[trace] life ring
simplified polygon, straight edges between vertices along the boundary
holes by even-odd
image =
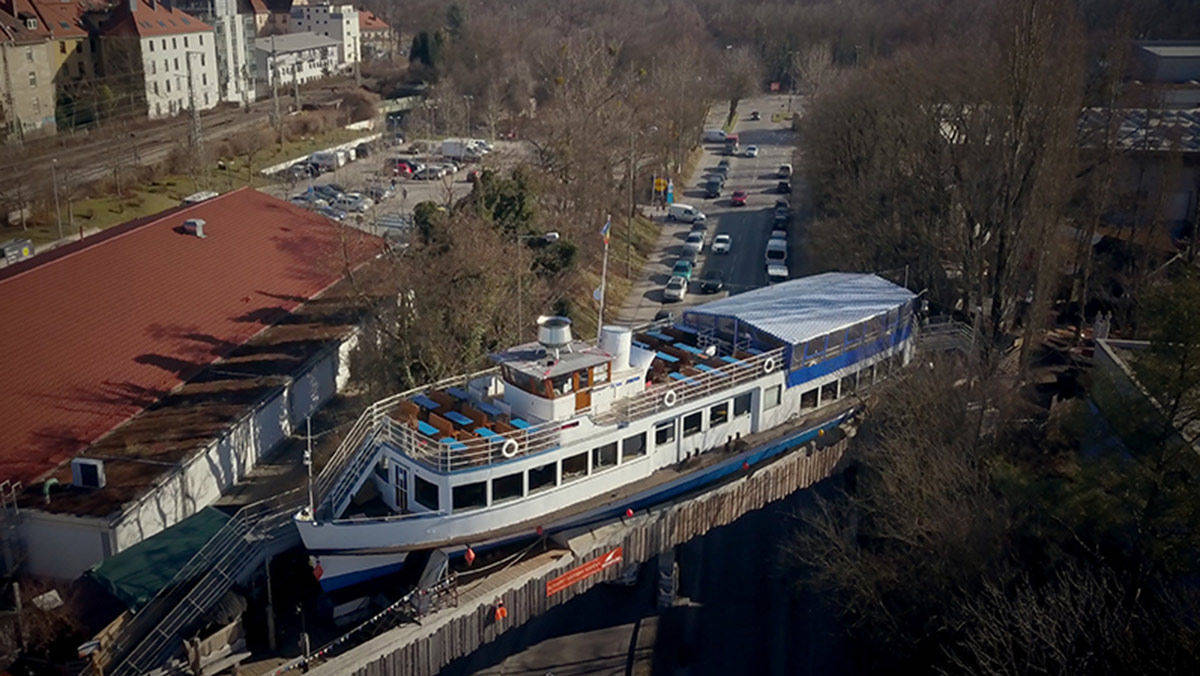
[[[775,370],[776,366],[775,362],[774,357],[768,357],[762,361],[762,369],[764,373],[769,374]]]
[[[663,397],[663,404],[667,407],[673,407],[677,402],[677,393],[673,390],[668,390]]]
[[[519,446],[516,440],[510,438],[505,440],[504,444],[502,445],[501,452],[504,457],[509,458],[515,457],[519,450]]]

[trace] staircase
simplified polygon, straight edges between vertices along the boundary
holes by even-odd
[[[205,615],[236,584],[248,580],[269,556],[298,543],[298,534],[291,519],[303,504],[304,489],[295,489],[244,507],[235,514],[145,607],[138,611],[109,647],[111,661],[105,672],[117,676],[147,673],[159,667],[178,651],[184,638],[197,631]]]

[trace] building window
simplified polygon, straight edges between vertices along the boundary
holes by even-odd
[[[31,71],[29,74],[29,84],[31,87],[37,85],[36,73]]]
[[[683,418],[683,425],[682,436],[685,438],[692,436],[701,432],[703,428],[703,411],[698,411],[688,415]]]
[[[148,47],[149,47],[148,51],[152,53],[154,50],[154,44],[153,40],[149,40],[151,41],[148,41]]]
[[[727,423],[729,416],[728,402],[723,402],[710,408],[709,419],[709,428]]]
[[[183,39],[184,48],[188,48],[189,44],[188,41],[189,39],[186,35]]]
[[[201,53],[200,58],[200,63],[201,67],[205,67],[205,55]]]
[[[165,89],[166,93],[170,93],[171,91],[171,83],[169,79],[165,81]]]
[[[494,504],[522,497],[524,476],[521,472],[512,475],[496,478],[492,480],[492,503]]]
[[[207,77],[206,73],[202,73],[202,85],[206,86],[207,84]]]
[[[781,385],[778,385],[768,388],[763,391],[763,404],[762,409],[765,411],[773,408],[779,405],[781,401]]]
[[[627,438],[623,441],[621,462],[623,462],[629,459],[645,455],[647,451],[646,435],[644,432]]]
[[[562,460],[562,482],[565,483],[586,476],[588,472],[588,453],[584,452],[573,456],[567,457]]]
[[[596,448],[592,449],[592,461],[593,471],[598,471],[610,467],[616,466],[618,453],[617,446],[617,441],[612,442]]]
[[[671,420],[657,424],[655,433],[656,437],[656,445],[661,446],[675,441],[675,421]]]
[[[856,390],[856,379],[855,374],[851,374],[841,379],[841,392],[843,396],[852,395]]]
[[[173,37],[171,41],[172,45],[172,49],[178,49],[177,38]]]
[[[156,74],[156,65],[154,61],[151,61],[149,65],[150,65],[150,74],[152,75]]]
[[[26,52],[27,62],[34,62],[34,52],[32,47],[27,47]]]
[[[821,388],[821,401],[823,402],[836,400],[838,397],[838,383],[835,379],[835,381],[828,383]]]
[[[61,41],[59,43],[59,48],[60,54],[65,54],[67,53],[66,44],[65,42]]]
[[[528,491],[531,495],[537,492],[551,488],[555,486],[557,482],[557,478],[556,463],[551,463],[539,467],[531,468],[528,472]]]
[[[452,511],[457,512],[479,509],[487,506],[486,482],[477,482],[452,487]]]
[[[417,503],[431,510],[439,510],[439,495],[437,485],[424,479],[418,475],[414,475],[414,498]]]
[[[815,388],[803,393],[801,396],[801,409],[808,409],[815,408],[818,403],[818,390]]]
[[[167,49],[166,40],[167,39],[163,38],[161,43],[161,47],[164,51],[165,50]]]
[[[738,417],[749,414],[751,410],[752,400],[752,393],[748,392],[735,398],[733,402],[734,408],[734,417]]]
[[[206,92],[204,95],[204,105],[207,107],[209,104],[209,94]]]
[[[178,57],[174,57],[174,67],[177,71],[179,68],[179,62]]]

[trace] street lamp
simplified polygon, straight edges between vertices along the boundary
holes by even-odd
[[[52,171],[52,179],[58,237],[61,241],[63,235],[61,213],[59,205],[58,189],[57,174],[56,170],[57,162],[57,158],[53,158],[51,167]]]
[[[559,233],[556,231],[550,231],[542,234],[514,235],[514,241],[518,247],[518,261],[517,280],[518,302],[517,325],[517,332],[518,340],[523,324],[523,287],[522,283],[524,271],[523,262],[523,256],[521,256],[521,246],[523,242],[533,240],[540,240],[551,243],[559,240]]]

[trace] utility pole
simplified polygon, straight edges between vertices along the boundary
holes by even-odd
[[[463,95],[466,105],[466,133],[469,137],[471,133],[471,104],[474,97],[471,95]]]
[[[195,52],[189,51],[185,53],[191,111],[190,142],[195,157],[199,157],[202,153],[202,144],[203,140],[201,122],[195,89],[195,81],[191,57]]]
[[[627,241],[626,278],[632,281],[631,263],[632,259],[632,243],[635,218],[635,206],[634,201],[636,174],[636,169],[634,165],[635,139],[632,133],[630,137],[629,160],[629,174],[628,178],[629,188],[629,208],[627,228]]]
[[[281,117],[278,96],[278,81],[279,77],[275,36],[271,35],[271,64],[270,71],[272,92],[273,112],[273,123],[282,144],[282,130]]]
[[[300,96],[300,92],[298,78],[298,68],[294,66],[293,71],[293,89],[294,107],[296,111],[300,111],[302,107]],[[293,65],[297,66],[298,64]]]
[[[57,165],[57,158],[53,158],[51,163],[53,191],[57,226],[58,237],[61,241],[63,237],[62,218],[59,203],[58,190],[57,173],[56,169]]]

